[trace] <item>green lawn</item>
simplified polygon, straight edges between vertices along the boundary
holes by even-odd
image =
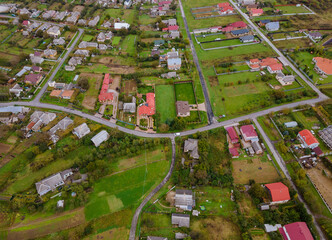
[[[278,9],[283,12],[283,14],[301,13],[309,13],[310,11],[306,9],[306,8],[302,6],[298,7],[294,6],[277,6],[274,8]]]
[[[312,63],[312,59],[316,56],[306,51],[302,51],[290,55],[293,60],[295,60],[298,65],[303,69],[307,68],[309,70],[309,74],[307,75],[311,76],[312,74],[312,78],[315,83],[320,84],[332,83],[332,75],[331,75],[326,78],[322,78],[319,74],[318,75],[314,69],[314,64]]]
[[[116,46],[120,43],[121,39],[121,37],[117,36],[115,36],[112,41],[112,45],[115,46]]]
[[[223,34],[214,34],[212,35],[205,35],[205,37],[196,37],[197,41],[201,42],[212,41],[216,40],[217,38],[222,39],[226,39],[226,36]]]
[[[192,84],[190,83],[183,83],[181,84],[176,84],[174,85],[176,97],[176,101],[188,101],[189,104],[196,104],[195,97]]]
[[[80,72],[97,73],[105,73],[109,72],[109,68],[106,66],[102,64],[94,64],[91,66],[79,66],[78,69]]]
[[[85,208],[85,215],[87,220],[89,220],[100,217],[100,216],[115,212],[138,203],[145,194],[158,184],[165,175],[168,169],[169,163],[168,161],[160,161],[162,162],[151,163],[146,166],[140,167],[107,177],[104,178],[95,183],[93,187],[94,191],[90,196],[89,200]]]
[[[87,34],[85,34],[82,39],[82,41],[88,41],[88,42],[93,40],[95,37],[95,36]]]
[[[128,23],[132,25],[135,17],[135,14],[137,14],[135,10],[131,9],[103,9],[101,19],[99,22],[100,23],[102,23],[104,19],[107,15],[109,15],[113,18],[121,18],[119,19],[124,20]]]
[[[121,50],[131,55],[134,55],[136,51],[136,44],[135,46],[137,36],[135,35],[129,35],[127,36],[126,36],[124,40],[122,42],[121,46]]]
[[[176,117],[175,96],[174,89],[173,85],[157,85],[155,86],[156,104],[156,109],[157,113],[160,113],[160,123],[164,123],[168,120],[172,120]]]
[[[144,15],[140,15],[139,18],[140,25],[148,25],[153,23],[157,20],[155,18],[151,18],[149,15],[143,14]]]

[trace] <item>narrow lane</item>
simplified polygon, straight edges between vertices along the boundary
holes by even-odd
[[[192,39],[187,22],[185,14],[183,8],[181,0],[179,0],[179,4],[186,31],[186,32],[188,36],[192,53],[194,62],[198,71],[201,84],[202,87],[205,100],[206,109],[209,122],[209,124],[212,124],[216,122],[212,108],[210,100],[208,91],[204,77],[199,62],[197,55]]]
[[[285,163],[279,153],[275,148],[272,142],[266,134],[256,118],[253,118],[253,120],[258,129],[271,151],[278,164],[286,177],[290,182],[292,186],[295,190],[298,193],[300,193],[299,192],[297,188],[293,182],[290,175],[288,171]],[[315,215],[313,214],[304,200],[300,194],[298,194],[298,195],[298,199],[303,203],[307,211],[313,218],[313,222],[317,230],[320,237],[320,239],[324,240],[325,238],[323,233],[318,223],[317,223]]]

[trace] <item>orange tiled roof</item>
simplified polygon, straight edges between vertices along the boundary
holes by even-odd
[[[314,59],[316,62],[316,66],[324,72],[325,74],[330,75],[332,74],[332,60],[325,58],[319,57],[315,57]]]
[[[305,129],[301,131],[300,130],[299,134],[308,146],[313,145],[311,144],[319,143],[318,141],[309,130]]]

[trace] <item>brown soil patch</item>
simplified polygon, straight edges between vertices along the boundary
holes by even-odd
[[[191,11],[194,13],[206,12],[215,10],[215,8],[214,7],[210,7],[208,8],[198,9]]]
[[[218,86],[219,85],[218,78],[215,76],[209,76],[208,79],[210,83],[211,87]]]
[[[131,67],[122,65],[110,65],[106,66],[109,68],[110,73],[117,74],[128,74],[135,73],[136,71],[135,67]]]
[[[88,90],[82,102],[82,106],[86,108],[87,109],[92,110],[94,109],[97,98],[99,92],[100,86],[102,82],[103,78],[103,74],[85,73],[81,73],[80,76],[85,78],[90,79],[94,78],[96,80],[94,84],[95,85],[90,86],[91,89]]]
[[[85,96],[83,101],[82,102],[82,106],[85,108],[90,110],[94,110],[94,108],[96,101],[97,100],[95,96]]]
[[[72,211],[58,214],[49,218],[37,219],[33,221],[29,222],[29,224],[19,224],[11,228],[11,229],[8,233],[7,240],[16,240],[18,239],[22,240],[27,239],[31,239],[47,235],[56,232],[75,227],[84,223],[85,221],[84,208],[79,208],[81,209],[76,209]],[[62,217],[69,214],[73,215],[68,218],[62,218]],[[19,231],[19,229],[24,227],[28,229],[26,230]],[[56,220],[61,217],[61,220]]]
[[[146,39],[142,39],[141,41],[147,43],[151,43],[155,41],[156,40],[160,40],[160,38],[144,38]]]
[[[0,143],[0,154],[9,152],[11,145],[6,144],[2,143]]]
[[[111,77],[113,80],[111,84],[109,85],[109,89],[115,90],[120,89],[121,77],[120,75],[113,75],[115,76],[111,76]]]
[[[332,207],[332,191],[331,193],[332,185],[332,179],[328,178],[328,177],[323,175],[322,170],[324,169],[331,178],[332,175],[320,162],[316,167],[308,170],[307,173],[311,180],[316,186],[316,187],[319,191],[329,206]]]
[[[73,9],[73,13],[75,11],[82,12],[85,7],[80,5],[76,5]]]
[[[262,162],[261,160],[256,158],[252,159],[248,158],[248,160],[236,160],[232,161],[233,169],[233,174],[234,182],[237,184],[248,184],[250,179],[254,179],[256,183],[268,183],[273,182],[279,179],[279,175],[274,167],[271,162],[265,161],[267,162]]]
[[[124,85],[124,87],[123,91],[127,94],[131,93],[135,93],[137,90],[137,85],[135,80],[128,80],[130,81],[125,81],[123,85]]]
[[[129,235],[129,229],[124,228],[126,227],[120,227],[122,228],[117,228],[111,229],[101,233],[94,236],[93,235],[93,239],[107,239],[111,240],[116,239],[116,240],[121,239],[128,239]]]
[[[141,31],[153,31],[153,27],[152,27],[148,25],[141,25],[140,28]]]
[[[171,191],[167,193],[166,197],[166,201],[170,203],[170,206],[174,206],[175,204],[175,193],[176,195],[175,191]]]

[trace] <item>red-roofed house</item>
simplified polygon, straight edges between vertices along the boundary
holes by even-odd
[[[320,57],[316,57],[312,60],[315,64],[315,68],[314,68],[319,74],[326,75],[332,75],[332,60],[330,59]]]
[[[170,1],[161,1],[163,2],[159,2],[159,6],[162,6],[167,5],[173,3]]]
[[[320,156],[324,154],[322,150],[321,151],[320,147],[317,147],[313,149],[313,150],[317,156]]]
[[[239,157],[239,153],[237,149],[238,148],[229,148],[229,151],[232,156],[232,158],[238,158]]]
[[[146,103],[140,106],[139,105],[138,113],[140,117],[146,117],[151,116],[155,114],[155,94],[153,93],[147,93],[146,96]]]
[[[25,76],[25,78],[24,82],[28,84],[35,85],[36,85],[41,81],[42,77],[42,76],[43,75],[39,74],[30,73],[30,74]]]
[[[226,6],[228,7],[224,7],[219,11],[223,14],[230,14],[234,12],[234,9],[230,6]]]
[[[230,139],[231,139],[231,143],[238,143],[239,139],[237,134],[234,128],[235,127],[229,127],[227,128],[226,129],[226,130]]]
[[[250,9],[250,16],[256,17],[254,16],[260,16],[264,13],[263,9]]]
[[[305,130],[300,131],[297,136],[299,140],[306,148],[310,148],[313,149],[319,146],[319,142],[318,141],[309,130],[305,129]]]
[[[220,30],[223,32],[231,32],[234,28],[232,26],[228,26],[223,28]]]
[[[222,8],[230,6],[229,2],[221,2],[223,3],[219,3],[218,6],[220,8]]]
[[[268,64],[267,69],[271,74],[273,73],[277,73],[282,71],[283,67],[284,66],[280,63],[276,63],[276,64],[269,65]]]
[[[287,186],[280,182],[276,182],[278,183],[265,184],[266,189],[267,188],[272,199],[272,200],[271,204],[275,204],[284,203],[290,200],[290,198],[289,191]]]
[[[114,99],[114,93],[109,91],[109,84],[113,83],[112,82],[112,78],[111,80],[110,77],[109,73],[106,73],[104,77],[103,84],[100,93],[98,97],[99,102],[104,103],[112,103]]]
[[[240,131],[242,135],[244,140],[246,141],[250,141],[254,142],[255,141],[259,141],[257,133],[253,125],[245,125],[240,127]]]
[[[251,59],[250,62],[250,64],[259,64],[260,62],[260,60],[258,59]]]
[[[238,22],[235,22],[228,25],[234,28],[232,29],[240,29],[247,28],[247,24],[245,22],[241,21],[236,21]]]
[[[282,236],[284,240],[312,240],[314,239],[312,235],[305,222],[293,222],[295,223],[288,224],[281,228],[279,228],[279,231]]]
[[[30,21],[29,20],[25,20],[21,23],[25,26],[30,25]]]
[[[179,26],[177,25],[172,25],[174,26],[169,26],[168,29],[169,32],[176,31],[177,31],[179,30]]]

